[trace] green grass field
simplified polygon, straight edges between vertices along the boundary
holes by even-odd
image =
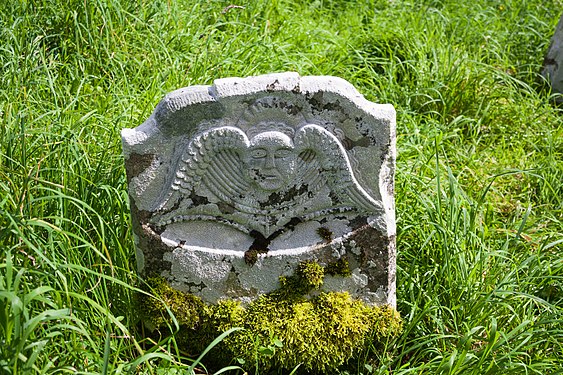
[[[366,374],[563,374],[563,113],[538,73],[563,6],[562,0],[371,0],[259,0],[242,2],[181,0],[2,0],[0,10],[0,374],[77,374],[201,374],[202,364],[194,370],[192,353],[179,351],[173,334],[156,341],[143,337],[132,301],[140,284],[136,272],[119,130],[141,124],[168,91],[194,84],[209,84],[216,78],[297,70],[302,75],[335,75],[352,82],[370,101],[393,104],[397,111],[398,154],[396,179],[398,308],[405,322],[402,336],[382,348],[369,350],[341,373]],[[248,363],[241,367],[250,372],[261,372]]]

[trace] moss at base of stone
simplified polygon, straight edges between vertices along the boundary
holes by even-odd
[[[368,345],[376,345],[398,335],[401,329],[401,319],[395,310],[387,306],[370,306],[359,300],[354,299],[347,293],[338,292],[322,293],[310,299],[300,298],[294,295],[287,299],[287,293],[276,292],[262,296],[245,307],[236,301],[228,300],[213,304],[204,304],[198,297],[172,289],[165,280],[156,278],[147,281],[159,299],[145,298],[140,300],[141,319],[157,329],[167,329],[170,325],[165,302],[182,327],[176,335],[178,342],[188,354],[200,352],[220,334],[233,327],[245,328],[228,336],[206,359],[222,367],[234,358],[243,358],[248,366],[258,365],[261,372],[272,370],[290,370],[301,363],[300,370],[318,373],[331,373],[362,353]],[[294,286],[304,275],[308,277],[300,291],[304,291],[317,285],[323,271],[307,262],[290,279]]]
[[[279,278],[280,285],[279,289],[269,294],[273,298],[285,300],[291,300],[301,298],[312,290],[320,288],[323,284],[324,278],[324,268],[317,263],[312,261],[303,261],[298,266],[294,275],[290,276],[283,276]]]
[[[368,344],[373,344],[397,336],[401,328],[401,321],[397,312],[388,306],[378,307],[368,306],[363,302],[352,298],[348,293],[340,292],[322,293],[310,300],[286,301],[266,296],[261,297],[248,306],[244,326],[247,330],[247,342],[234,343],[235,353],[244,354],[245,360],[256,358],[255,353],[244,352],[244,348],[251,344],[250,340],[257,338],[268,345],[274,337],[284,345],[277,349],[271,357],[257,357],[262,372],[269,369],[291,369],[301,363],[304,370],[320,373],[330,373],[363,351]]]
[[[199,297],[173,289],[166,280],[160,277],[152,277],[147,280],[147,284],[158,298],[154,298],[145,294],[137,294],[137,305],[139,314],[146,327],[152,330],[168,325],[173,325],[170,314],[171,311],[180,326],[194,329],[198,326],[204,311],[205,305]]]

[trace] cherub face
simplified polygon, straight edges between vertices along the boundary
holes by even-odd
[[[277,131],[267,131],[254,136],[250,141],[250,146],[245,154],[243,159],[246,169],[247,177],[255,183],[260,188],[266,191],[277,191],[287,186],[292,179],[295,170],[296,158],[293,142],[287,135]]]

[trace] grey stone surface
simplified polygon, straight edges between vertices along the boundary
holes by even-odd
[[[253,77],[219,79],[211,86],[193,86],[171,92],[160,102],[152,115],[140,127],[122,130],[123,148],[128,178],[133,227],[137,249],[138,268],[142,275],[162,275],[177,289],[195,294],[210,302],[231,298],[247,302],[279,287],[278,277],[292,275],[301,261],[312,260],[324,266],[343,258],[349,262],[352,275],[347,277],[326,275],[323,287],[324,291],[346,291],[371,304],[395,304],[395,221],[393,196],[395,159],[395,111],[391,105],[370,103],[349,83],[336,77],[314,76],[301,77],[294,72]]]
[[[542,72],[542,74],[551,84],[553,92],[563,93],[563,14],[562,14],[551,41],[550,47],[544,61]],[[561,98],[557,101],[563,101]]]

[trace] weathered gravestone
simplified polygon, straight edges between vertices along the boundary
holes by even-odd
[[[563,94],[563,14],[562,14],[551,41],[550,47],[544,60],[542,74],[548,81],[551,85],[554,92]],[[557,102],[563,102],[563,99],[559,98]]]
[[[219,79],[211,86],[191,86],[168,94],[145,123],[134,129],[124,129],[122,133],[139,270],[142,275],[158,275],[165,278],[174,289],[195,295],[212,304],[226,298],[247,303],[279,287],[279,276],[291,276],[302,261],[313,261],[326,268],[322,291],[345,291],[371,305],[395,304],[395,222],[393,197],[395,156],[395,113],[392,105],[370,103],[346,81],[333,77],[301,77],[294,72],[253,77]]]

